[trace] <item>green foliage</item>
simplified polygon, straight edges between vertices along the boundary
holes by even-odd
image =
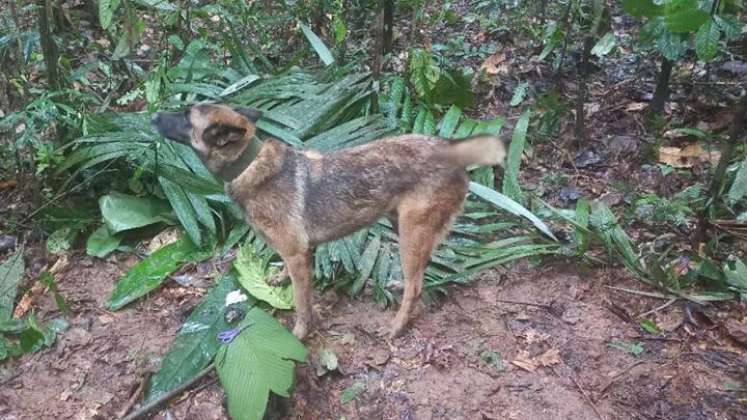
[[[335,62],[331,52],[319,37],[306,25],[301,25],[301,29],[304,34],[324,64],[328,66]]]
[[[305,362],[307,358],[307,352],[304,346],[273,317],[259,308],[253,308],[248,312],[244,321],[237,327],[241,332],[231,343],[221,348],[216,356],[215,363],[217,372],[228,398],[228,411],[233,419],[262,420],[270,392],[289,398],[294,378],[294,361]]]
[[[99,200],[99,205],[103,220],[110,232],[114,233],[146,226],[157,223],[168,222],[169,208],[163,201],[150,197],[143,198],[116,193],[111,193],[103,196]]]
[[[3,262],[0,266],[0,322],[5,322],[11,319],[12,314],[19,283],[22,280],[25,269],[25,265],[23,257],[23,249],[20,249]]]
[[[181,238],[175,242],[164,246],[160,248],[134,266],[119,280],[106,303],[106,307],[110,310],[117,310],[145,295],[159,286],[166,278],[170,274],[180,267],[184,262],[199,262],[212,256],[212,249],[202,250],[198,249],[189,239]]]
[[[505,165],[505,174],[503,180],[503,193],[507,196],[516,201],[522,203],[524,199],[518,180],[519,171],[524,151],[526,140],[526,135],[529,123],[530,111],[525,111],[517,122],[509,148]]]
[[[216,337],[219,332],[230,326],[225,322],[223,309],[227,294],[239,288],[235,272],[230,271],[221,277],[203,300],[192,312],[180,330],[169,351],[162,360],[160,368],[151,378],[145,398],[146,403],[151,401],[183,384],[207,367],[214,358],[221,346]]]
[[[742,259],[738,259],[733,265],[733,269],[730,264],[726,263],[723,270],[725,275],[726,282],[728,283],[729,288],[739,295],[741,300],[747,302],[747,266]]]
[[[670,199],[660,197],[653,193],[645,195],[634,202],[635,215],[638,220],[645,223],[668,223],[676,226],[685,224],[688,220],[688,218],[694,216],[697,209],[697,205],[704,200],[701,196],[702,190],[702,184],[696,183],[671,197]]]
[[[87,254],[93,256],[100,258],[103,258],[118,248],[122,240],[122,238],[113,234],[106,225],[102,225],[95,230],[89,237],[87,241],[86,248]]]
[[[647,20],[641,30],[641,39],[644,44],[654,44],[656,48],[663,56],[672,61],[681,58],[691,45],[691,38],[699,59],[706,62],[710,61],[717,57],[721,46],[722,39],[733,39],[736,34],[736,28],[743,27],[743,24],[734,24],[733,16],[727,15],[725,7],[717,7],[713,1],[703,2],[695,0],[667,0],[662,2],[650,0],[625,0],[622,4],[624,10],[632,15]]]
[[[240,247],[233,265],[239,274],[238,279],[243,288],[249,292],[252,296],[271,305],[276,308],[281,309],[293,309],[293,286],[289,284],[282,287],[275,287],[268,284],[267,281],[273,274],[277,274],[278,270],[268,268],[269,258],[272,254],[265,252],[265,256],[259,255],[253,246],[248,245]]]
[[[39,324],[33,315],[27,316],[25,320],[11,319],[19,284],[23,277],[25,267],[22,248],[0,264],[0,361],[10,357],[17,357],[25,353],[38,351],[44,347],[49,347],[54,343],[57,332],[65,328],[67,324],[61,320],[56,320],[46,325]],[[43,274],[40,280],[49,286],[54,286],[53,291],[56,300],[61,310],[66,311],[66,305],[56,290],[53,280],[46,280]]]

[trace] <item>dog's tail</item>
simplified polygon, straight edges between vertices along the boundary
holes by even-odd
[[[443,158],[458,166],[467,167],[472,165],[483,166],[487,166],[502,165],[506,156],[506,146],[500,138],[487,135],[479,135],[451,142],[443,149]]]

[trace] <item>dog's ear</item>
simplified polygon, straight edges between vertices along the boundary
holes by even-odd
[[[227,124],[215,123],[206,128],[203,133],[203,140],[209,144],[219,147],[223,147],[227,144],[237,142],[243,139],[246,133],[246,128]]]
[[[263,115],[261,111],[254,108],[246,107],[238,107],[234,108],[234,112],[235,111],[243,116],[249,120],[253,123],[256,123]]]

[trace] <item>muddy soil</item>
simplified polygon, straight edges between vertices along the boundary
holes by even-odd
[[[394,311],[378,308],[366,295],[357,300],[330,291],[317,296],[320,329],[309,338],[310,362],[297,368],[297,385],[291,399],[274,398],[267,417],[275,419],[745,419],[747,411],[738,388],[747,374],[747,352],[722,333],[720,321],[745,310],[737,305],[701,310],[678,302],[647,315],[665,331],[662,335],[645,334],[630,318],[663,306],[667,302],[610,288],[642,288],[623,271],[596,269],[579,274],[579,266],[554,263],[539,269],[521,264],[508,270],[487,271],[466,286],[449,288],[449,295],[437,306],[421,307],[411,329],[403,337],[388,341],[374,334],[392,318]],[[155,370],[182,323],[206,290],[179,286],[175,281],[127,309],[111,314],[102,307],[119,275],[134,261],[97,260],[81,255],[72,255],[67,269],[57,275],[60,290],[72,305],[69,328],[52,348],[5,364],[0,370],[0,419],[109,419],[119,417],[149,371]],[[214,377],[207,377],[153,418],[160,419],[226,419],[222,393]],[[319,375],[318,350],[323,346],[333,351],[339,359],[339,371]],[[42,295],[35,304],[39,318],[58,316],[52,297]],[[350,402],[341,403],[343,392],[351,387],[361,391]],[[644,352],[635,356],[619,342],[640,344]],[[291,314],[280,314],[287,321]]]

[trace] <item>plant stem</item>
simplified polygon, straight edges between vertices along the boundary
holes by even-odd
[[[649,117],[655,116],[661,114],[664,109],[664,106],[668,100],[669,94],[669,84],[673,62],[665,58],[663,58],[657,80],[657,83],[653,99],[649,108]]]
[[[39,9],[38,22],[39,27],[40,41],[47,72],[48,83],[52,89],[58,89],[60,85],[57,66],[58,58],[57,48],[52,36],[50,15],[51,15],[51,0],[38,0]]]

